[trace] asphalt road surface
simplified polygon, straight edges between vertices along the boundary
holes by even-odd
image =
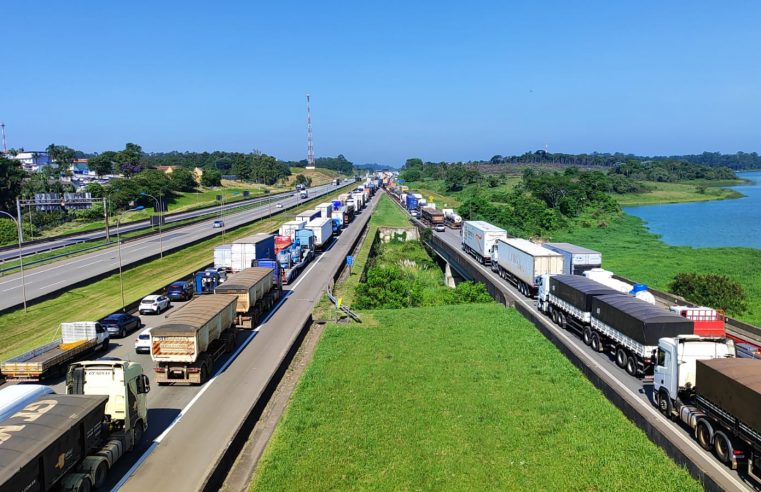
[[[221,358],[215,365],[216,370],[209,382],[201,386],[158,386],[155,382],[152,361],[149,354],[137,354],[134,347],[137,337],[142,331],[159,325],[165,316],[187,303],[173,301],[170,309],[161,315],[140,315],[142,326],[124,338],[112,338],[107,356],[141,363],[151,382],[151,389],[147,397],[149,427],[142,444],[121,459],[111,471],[103,490],[118,490],[130,476],[135,475],[127,484],[126,490],[197,490],[199,481],[212,463],[211,458],[225,448],[231,433],[242,420],[243,413],[254,399],[239,398],[248,390],[258,395],[264,387],[322,294],[329,280],[345,258],[351,245],[361,232],[377,201],[377,196],[325,251],[318,255],[285,291],[282,299],[255,330],[238,330],[236,351]],[[45,381],[58,393],[65,394],[65,380],[61,378]]]
[[[250,206],[257,203],[266,203],[273,200],[280,200],[294,194],[291,192],[286,192],[227,203],[221,206],[213,207],[182,212],[165,217],[166,224],[215,213],[219,214],[220,210],[225,214],[241,207]],[[26,245],[22,244],[21,252],[26,257],[35,253],[47,251],[86,241],[92,241],[106,238],[105,229],[99,229],[93,231],[63,238]],[[148,219],[129,223],[121,227],[121,232],[124,233],[152,227]],[[0,250],[0,261],[11,261],[18,258],[19,254],[18,248]],[[308,189],[311,197],[314,193],[315,197],[327,190],[335,189],[335,185],[327,184]],[[115,216],[109,219],[111,226],[110,232],[112,239],[115,235]],[[346,181],[340,186],[350,183]],[[24,239],[30,239],[25,235]]]
[[[285,207],[304,202],[296,196],[292,195],[253,209],[231,213],[223,216],[225,228],[212,229],[212,224],[219,216],[168,231],[161,238],[157,235],[122,243],[121,247],[122,267],[127,266],[153,254],[158,254],[162,245],[164,251],[193,241],[218,235],[224,235],[226,228],[247,223],[280,211],[275,204],[280,203]],[[113,246],[62,260],[25,271],[26,297],[28,301],[104,273],[118,270],[118,246]],[[23,301],[22,283],[20,272],[0,278],[0,311],[20,305]],[[325,185],[311,190],[310,199],[333,192],[337,188],[333,185]],[[209,262],[214,258],[210,250]]]
[[[470,263],[492,279],[493,283],[505,286],[525,309],[530,310],[542,319],[543,324],[567,345],[572,346],[581,354],[586,366],[597,367],[615,379],[620,387],[639,402],[637,410],[652,422],[659,422],[670,427],[670,441],[679,442],[688,448],[690,457],[704,470],[712,470],[713,474],[724,478],[733,490],[753,490],[754,485],[718,461],[714,456],[702,449],[692,437],[691,430],[679,423],[667,420],[657,409],[653,403],[652,384],[644,382],[631,376],[615,364],[612,354],[596,352],[584,344],[580,337],[571,330],[562,330],[536,308],[535,300],[527,298],[518,292],[515,288],[487,266],[481,265],[473,258],[462,251],[459,231],[447,228],[445,232],[433,234],[442,239],[462,256],[468,258]]]

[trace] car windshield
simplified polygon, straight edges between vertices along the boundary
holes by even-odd
[[[116,321],[118,320],[123,316],[116,314],[112,315],[110,315],[105,318],[104,317],[104,321]]]
[[[149,334],[142,334],[137,337],[141,340],[149,340],[150,336]]]

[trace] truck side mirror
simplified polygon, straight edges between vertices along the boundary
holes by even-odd
[[[150,389],[150,385],[148,377],[142,373],[137,380],[137,390],[138,394],[145,394],[149,393]]]

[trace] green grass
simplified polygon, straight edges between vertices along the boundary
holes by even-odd
[[[527,321],[516,312],[497,304],[465,305],[455,309],[425,308],[363,312],[364,325],[329,325],[263,457],[250,490],[651,490],[654,483],[659,490],[701,490],[700,484],[677,466],[618,410]]]
[[[443,180],[434,180],[404,183],[414,192],[420,193],[427,201],[432,196],[438,208],[457,208],[465,198],[480,190],[491,193],[496,192],[509,192],[522,180],[521,176],[502,176],[503,183],[495,187],[491,188],[485,185],[473,184],[466,185],[462,190],[454,192],[447,191],[445,186]]]
[[[689,202],[730,199],[743,197],[741,193],[719,186],[724,186],[740,184],[740,180],[732,182],[723,181],[719,182],[702,181],[698,182],[672,183],[666,183],[646,182],[647,185],[652,187],[653,191],[647,193],[627,194],[611,194],[621,206],[668,203]],[[699,186],[703,187],[703,193],[699,192]]]
[[[552,240],[570,242],[603,252],[603,267],[631,279],[645,283],[660,290],[667,290],[668,284],[678,272],[691,272],[725,274],[737,281],[744,287],[748,297],[749,311],[737,318],[755,325],[761,325],[761,250],[749,248],[696,248],[681,246],[670,246],[662,242],[657,235],[649,232],[641,219],[623,213],[609,222],[607,228],[578,227],[571,231],[554,233]]]
[[[98,319],[121,308],[119,278],[116,274],[85,286],[69,290],[54,298],[29,306],[27,314],[20,309],[0,315],[0,360],[5,360],[57,338],[60,322]],[[179,278],[189,276],[213,260],[213,247],[253,233],[271,231],[290,218],[294,212],[310,209],[326,198],[320,197],[306,203],[299,207],[227,233],[224,240],[218,236],[165,256],[163,260],[157,260],[123,271],[126,304],[131,303]]]
[[[342,297],[345,305],[351,306],[354,296],[354,291],[359,281],[367,263],[372,243],[379,227],[412,227],[407,216],[392,200],[388,195],[382,193],[380,200],[368,224],[367,234],[366,238],[357,254],[355,255],[351,273],[344,282],[336,287],[334,294],[338,297]]]

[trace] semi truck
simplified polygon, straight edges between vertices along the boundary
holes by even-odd
[[[232,243],[231,262],[231,271],[236,272],[250,267],[253,260],[263,258],[274,258],[275,254],[274,235],[270,234],[261,233],[236,240]]]
[[[65,371],[67,365],[73,361],[81,359],[97,350],[106,351],[111,340],[106,329],[102,327],[100,323],[86,321],[84,322],[69,322],[61,323],[61,338],[8,360],[0,364],[0,372],[9,380],[13,380],[34,382],[43,380],[50,376],[62,375]]]
[[[464,221],[461,233],[462,249],[475,258],[482,264],[490,264],[492,259],[492,249],[498,239],[506,239],[508,236],[505,230],[483,221]]]
[[[218,269],[223,268],[227,271],[232,271],[232,244],[225,244],[214,247],[214,267]]]
[[[236,324],[237,328],[250,329],[255,328],[263,314],[267,313],[278,300],[281,292],[273,280],[273,268],[252,267],[231,275],[224,284],[215,289],[215,294],[232,294],[238,297],[236,305]]]
[[[602,253],[586,248],[568,243],[545,243],[543,246],[564,256],[564,274],[569,275],[582,275],[586,271],[593,268],[601,268],[602,264]]]
[[[718,339],[712,344],[705,342],[676,341],[664,339],[659,343],[654,380],[654,400],[660,411],[670,418],[679,420],[692,429],[694,437],[702,448],[713,453],[723,463],[736,470],[743,467],[748,476],[761,485],[761,378],[761,360],[740,358],[733,358],[732,340]]]
[[[591,325],[592,300],[595,296],[620,294],[616,291],[585,277],[565,274],[559,275],[550,275],[546,274],[539,277],[536,304],[540,311],[548,315],[558,325],[565,329],[574,329],[580,336]]]
[[[156,381],[160,386],[173,383],[203,384],[212,372],[216,362],[222,355],[233,351],[236,341],[235,321],[238,296],[229,294],[215,294],[196,298],[165,316],[165,321],[151,330],[151,357],[155,364],[154,368]]]
[[[315,218],[320,217],[321,213],[318,209],[312,209],[301,212],[297,215],[295,220],[298,220],[307,223]]]
[[[290,247],[279,252],[277,259],[282,272],[282,284],[290,284],[308,264],[314,258],[315,250],[315,236],[313,231],[309,229],[296,230],[294,243]]]
[[[306,229],[311,230],[314,234],[314,245],[317,250],[321,250],[330,243],[333,231],[333,224],[332,219],[320,217],[314,219],[307,224]]]
[[[546,274],[552,275],[562,273],[564,261],[562,255],[524,239],[516,238],[499,238],[493,246],[491,263],[492,269],[498,272],[501,277],[514,285],[524,296],[532,298],[536,295],[538,287],[537,278]]]
[[[460,215],[456,214],[454,210],[450,208],[446,208],[441,210],[444,213],[446,225],[454,229],[458,229],[462,227],[462,218]]]
[[[431,226],[439,225],[443,225],[445,221],[445,217],[443,212],[430,207],[427,207],[422,209],[421,213],[422,219],[426,222]]]
[[[669,311],[652,305],[638,298],[620,294],[600,295],[592,298],[590,324],[582,334],[584,342],[598,352],[614,352],[616,364],[626,369],[629,374],[635,377],[645,375],[650,376],[660,338],[673,338],[686,335],[694,336],[694,326],[692,321]]]
[[[328,202],[317,205],[316,209],[320,212],[320,217],[325,218],[331,218],[332,213],[333,209],[333,204],[331,203],[326,203]]]
[[[298,230],[303,229],[308,221],[303,219],[296,219],[284,223],[279,227],[278,235],[283,236],[288,236],[294,239],[295,232]]]
[[[141,365],[131,361],[99,360],[72,364],[66,376],[66,395],[42,394],[2,422],[0,436],[0,492],[61,490],[83,492],[100,487],[104,484],[109,472],[120,458],[140,444],[148,425],[146,397],[150,387]]]

